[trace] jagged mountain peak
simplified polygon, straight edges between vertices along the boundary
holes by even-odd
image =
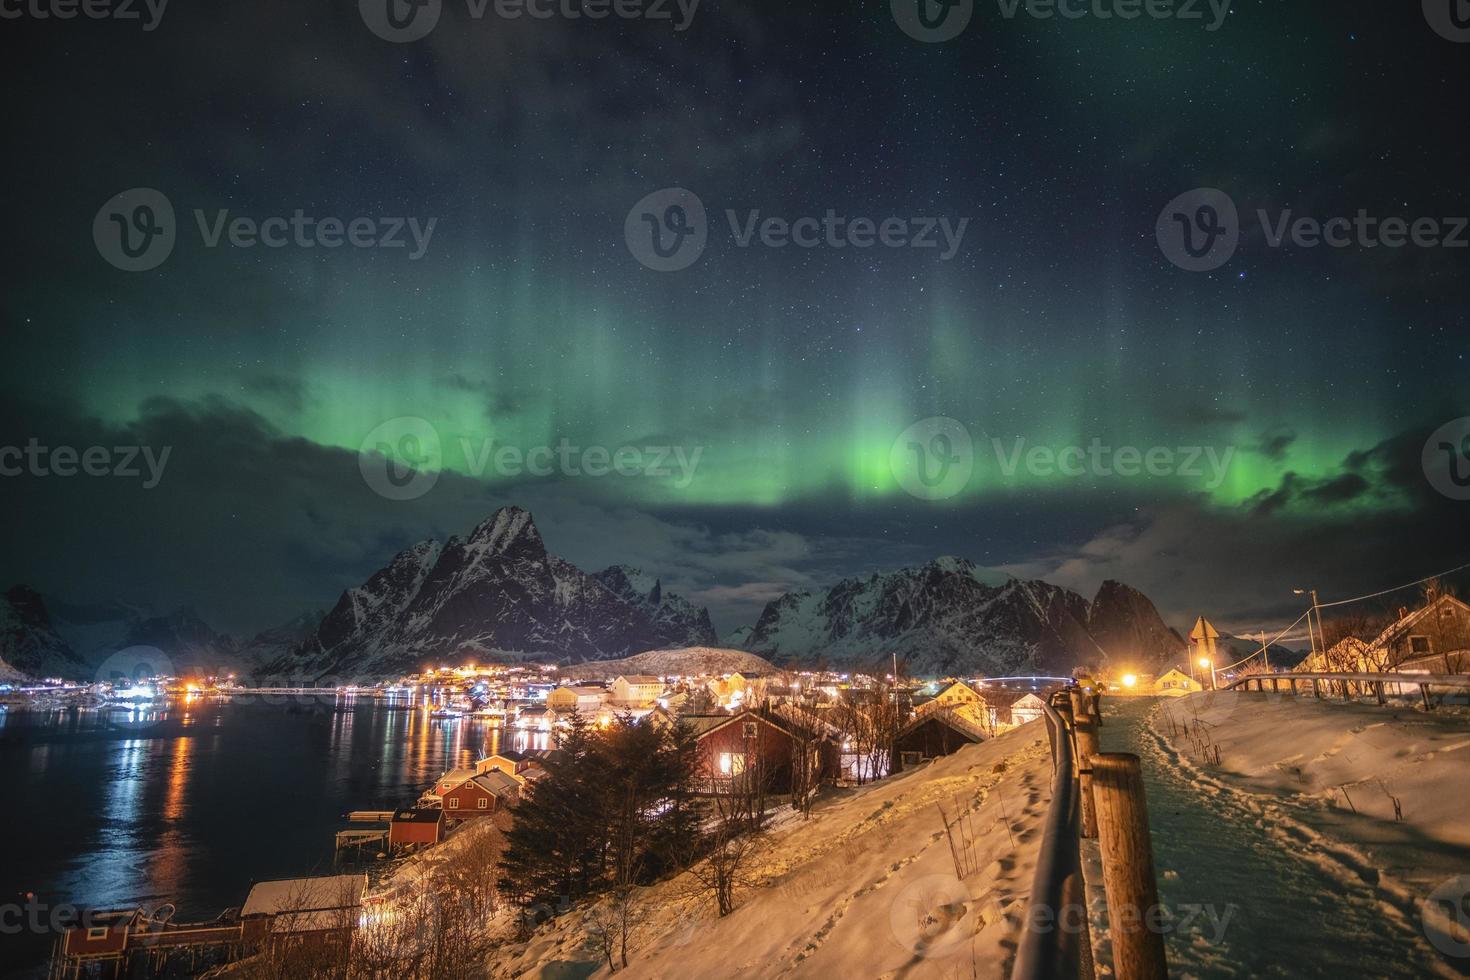
[[[514,552],[532,555],[545,555],[546,548],[530,512],[515,506],[506,506],[498,510],[474,529],[466,542],[466,547],[495,554],[509,554]]]
[[[421,545],[403,552],[361,586],[346,591],[309,640],[272,666],[325,674],[387,674],[416,669],[429,662],[483,658],[496,652],[515,652],[576,661],[617,657],[660,647],[715,644],[716,637],[707,612],[664,590],[658,579],[619,565],[592,576],[548,551],[529,511],[514,506],[499,509],[464,538],[452,537],[442,547]]]
[[[1109,589],[1101,607],[1070,590],[1041,580],[1021,580],[957,556],[944,556],[918,567],[842,580],[825,591],[791,592],[768,604],[753,628],[739,637],[741,647],[783,663],[805,663],[824,660],[858,669],[879,665],[895,655],[906,661],[909,671],[924,675],[1069,671],[1077,665],[1105,663],[1109,656],[1090,629],[1095,615],[1103,617],[1109,630],[1135,637],[1129,650],[1166,648],[1169,634],[1149,601],[1134,590]]]

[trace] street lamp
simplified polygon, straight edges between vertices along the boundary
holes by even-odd
[[[1213,691],[1217,689],[1216,676],[1212,666],[1212,662],[1207,658],[1200,658],[1199,665],[1202,669],[1207,669],[1210,671],[1211,689]]]

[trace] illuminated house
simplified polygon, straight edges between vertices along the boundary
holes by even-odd
[[[634,707],[651,707],[664,692],[664,685],[658,677],[647,675],[626,675],[617,677],[610,686],[611,701],[616,705]]]
[[[812,753],[811,763],[816,771],[835,770],[835,755],[826,739],[799,738],[790,722],[785,719],[775,719],[750,709],[732,715],[704,715],[686,716],[681,720],[694,731],[698,746],[696,772],[704,791],[713,794],[740,789],[752,780],[759,780],[768,794],[775,796],[791,794],[792,789],[792,764],[795,752],[804,750]]]

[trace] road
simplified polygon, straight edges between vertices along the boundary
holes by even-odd
[[[1171,976],[1218,977],[1351,977],[1412,978],[1459,975],[1433,952],[1418,926],[1378,899],[1370,882],[1315,847],[1292,838],[1289,827],[1272,824],[1248,794],[1204,792],[1147,726],[1147,717],[1159,701],[1149,698],[1104,698],[1103,751],[1136,753],[1142,761],[1162,903],[1186,926],[1167,940]]]

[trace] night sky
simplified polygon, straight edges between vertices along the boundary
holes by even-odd
[[[1470,511],[1420,459],[1431,431],[1470,415],[1470,230],[1457,247],[1273,247],[1257,216],[1436,218],[1470,215],[1465,114],[1470,47],[1439,36],[1417,3],[1236,1],[1217,31],[1204,21],[1004,18],[989,0],[955,40],[925,44],[902,31],[888,3],[703,2],[682,32],[676,20],[470,17],[464,0],[449,0],[426,38],[399,44],[375,36],[355,2],[173,3],[154,27],[121,20],[5,19],[7,132],[0,446],[172,447],[161,479],[21,473],[0,478],[0,577],[76,603],[118,599],[161,610],[190,603],[215,627],[248,633],[326,604],[415,540],[464,532],[506,502],[531,508],[551,549],[589,569],[631,562],[711,609],[722,632],[749,622],[781,592],[951,555],[1086,591],[1113,577],[1147,591],[1177,625],[1204,612],[1225,627],[1255,631],[1295,619],[1297,585],[1332,598],[1395,584],[1470,560]],[[951,257],[941,248],[740,245],[728,212],[763,218],[969,219]],[[236,216],[435,221],[424,247],[323,247],[205,244],[221,209]],[[509,475],[476,463],[483,447],[530,448],[580,446],[699,449],[694,476]],[[1008,472],[992,440],[1005,448],[1119,446],[1231,452],[1223,475]],[[1239,209],[1239,247],[1219,269],[1193,273],[1170,263],[1154,228],[1170,200],[1199,187],[1222,189]],[[666,187],[689,189],[706,209],[704,253],[678,272],[646,268],[624,238],[635,204]],[[102,255],[111,198],[134,187],[159,190],[175,211],[173,249],[155,269],[125,272]],[[911,494],[905,430],[935,416],[956,420],[974,446],[962,486]],[[412,500],[387,499],[364,476],[383,443],[439,477]],[[403,417],[424,419],[439,449],[400,438]],[[918,430],[928,451],[954,450],[947,423]]]

